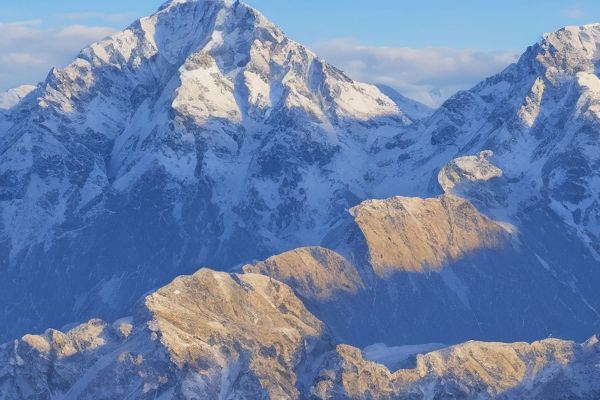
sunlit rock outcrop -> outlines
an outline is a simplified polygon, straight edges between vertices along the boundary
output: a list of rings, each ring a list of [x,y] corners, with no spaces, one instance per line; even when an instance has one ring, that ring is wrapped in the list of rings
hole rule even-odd
[[[368,247],[371,264],[379,276],[385,276],[395,271],[414,272],[424,272],[429,269],[438,270],[467,255],[485,249],[501,249],[508,239],[508,232],[492,220],[479,213],[475,207],[466,200],[450,195],[445,195],[438,198],[426,199],[397,197],[384,200],[373,200],[367,201],[351,210],[357,224],[364,235]]]

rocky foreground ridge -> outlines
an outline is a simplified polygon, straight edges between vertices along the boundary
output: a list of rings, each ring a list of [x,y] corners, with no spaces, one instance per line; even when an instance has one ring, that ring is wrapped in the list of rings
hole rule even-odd
[[[581,344],[553,339],[536,342],[510,344],[471,342],[417,356],[412,367],[393,371],[380,364],[367,361],[360,349],[336,342],[325,325],[307,310],[289,286],[267,276],[255,274],[230,274],[203,269],[191,276],[180,277],[168,285],[149,295],[137,307],[133,316],[109,324],[100,320],[92,320],[65,333],[50,329],[41,335],[28,335],[0,347],[0,398],[4,400],[41,399],[106,399],[125,398],[148,399],[332,399],[562,399],[566,398],[595,399],[600,395],[600,346],[598,336]]]

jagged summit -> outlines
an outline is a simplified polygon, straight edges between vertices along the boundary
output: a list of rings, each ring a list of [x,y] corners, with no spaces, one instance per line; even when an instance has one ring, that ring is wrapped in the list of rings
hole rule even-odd
[[[593,73],[597,70],[595,65],[599,57],[598,44],[600,40],[600,23],[581,26],[568,26],[556,31],[544,34],[542,40],[530,49],[532,50],[526,53],[522,62],[535,62],[538,66],[539,72],[552,82],[558,84],[561,80],[581,72]]]
[[[373,86],[353,82],[341,72],[330,66],[305,47],[288,39],[281,30],[252,8],[242,3],[215,1],[187,1],[168,3],[152,16],[141,19],[126,30],[85,49],[77,60],[64,70],[55,70],[48,80],[49,87],[58,86],[58,91],[67,96],[74,94],[60,89],[61,83],[73,84],[68,78],[88,71],[91,76],[100,68],[113,67],[125,72],[138,84],[145,85],[158,83],[161,88],[174,90],[174,93],[163,93],[171,99],[174,95],[174,108],[193,118],[234,117],[239,122],[245,114],[254,119],[263,120],[268,110],[284,108],[293,112],[300,111],[314,122],[328,126],[337,124],[339,118],[367,119],[380,116],[403,116],[397,105]],[[204,79],[203,89],[207,93],[191,105],[190,92],[197,91],[199,80]],[[224,97],[220,103],[206,104],[215,100],[209,95]],[[137,87],[130,85],[129,91],[133,92]],[[93,89],[85,86],[79,89]]]
[[[223,6],[230,7],[234,5],[241,5],[249,7],[247,4],[238,0],[168,0],[158,9],[164,9],[173,6],[186,3],[216,3]]]
[[[512,151],[514,146],[511,142],[517,142],[522,151],[535,149],[532,143],[524,144],[532,135],[517,134],[517,132],[536,131],[544,126],[544,122],[561,114],[576,117],[580,114],[597,119],[597,95],[600,84],[597,74],[600,38],[600,23],[591,25],[566,27],[554,32],[546,33],[540,41],[527,49],[517,61],[498,74],[486,79],[470,90],[460,92],[448,100],[426,123],[430,127],[431,143],[440,150],[447,150],[449,146],[458,146],[458,150],[472,154],[490,148],[478,147],[486,141],[496,144],[503,142],[500,152]],[[472,110],[473,114],[464,115],[466,109]],[[522,162],[508,166],[522,167]],[[477,113],[484,118],[473,118]]]
[[[576,49],[584,49],[589,52],[595,52],[596,48],[591,48],[590,44],[597,42],[600,34],[600,23],[589,24],[576,26],[565,26],[553,32],[547,32],[542,35],[541,45],[548,44],[553,44],[559,51],[561,46],[558,44],[570,44]]]

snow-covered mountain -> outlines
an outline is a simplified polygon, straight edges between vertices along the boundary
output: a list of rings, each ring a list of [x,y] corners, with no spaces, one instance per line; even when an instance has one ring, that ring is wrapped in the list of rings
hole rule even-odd
[[[393,345],[436,342],[455,343],[470,339],[510,341],[533,340],[550,336],[583,340],[600,327],[600,258],[596,233],[599,198],[598,117],[593,111],[600,95],[591,83],[597,78],[596,67],[599,58],[600,24],[581,27],[570,27],[545,35],[541,41],[527,50],[517,63],[466,92],[457,93],[430,117],[399,132],[394,138],[380,137],[372,145],[373,154],[384,173],[373,178],[373,187],[394,187],[401,197],[367,200],[351,209],[326,236],[321,246],[335,251],[336,256],[321,257],[320,276],[337,274],[340,257],[361,277],[348,282],[334,277],[336,283],[345,283],[347,289],[325,299],[305,290],[307,280],[318,288],[330,284],[327,279],[315,279],[313,262],[293,261],[288,252],[246,270],[268,274],[293,286],[310,310],[331,327],[336,336],[350,343],[363,346],[377,341]]]
[[[30,85],[25,85],[11,89],[5,92],[0,93],[0,133],[8,129],[12,123],[10,116],[11,116],[11,110],[21,102],[26,97],[34,91],[37,87]]]
[[[393,137],[377,139],[372,147],[378,150],[379,164],[386,167],[389,174],[380,176],[379,185],[396,187],[400,198],[364,202],[328,236],[323,245],[336,251],[358,267],[367,266],[364,276],[375,273],[375,280],[365,286],[375,288],[373,307],[365,306],[364,318],[376,318],[371,324],[361,324],[364,319],[336,327],[349,340],[366,340],[351,336],[368,327],[373,330],[365,337],[390,344],[459,341],[471,338],[508,341],[554,336],[583,339],[600,326],[600,271],[598,247],[599,165],[598,139],[600,126],[595,108],[600,100],[597,72],[600,24],[568,28],[544,35],[541,41],[528,49],[518,62],[470,90],[456,94],[428,118]],[[317,306],[312,310],[327,322]]]
[[[5,278],[0,281],[0,337],[11,337],[31,330],[96,316],[118,316],[142,294],[202,265],[211,265],[224,269],[299,246],[319,244],[332,223],[361,200],[371,197],[375,189],[371,182],[380,172],[371,162],[370,146],[377,137],[392,136],[415,121],[376,87],[354,81],[301,45],[290,40],[260,13],[241,2],[217,0],[168,1],[156,14],[139,20],[124,31],[84,49],[73,63],[63,69],[53,69],[44,83],[11,109],[0,134],[0,266]],[[394,187],[385,187],[384,194],[394,195]]]
[[[404,169],[408,174],[408,182],[414,181],[409,190],[421,196],[433,193],[423,180],[412,178],[428,169],[432,181],[436,179],[437,170],[453,159],[462,156],[473,156],[488,149],[494,151],[494,163],[512,180],[525,181],[527,188],[520,193],[512,192],[512,196],[519,195],[519,200],[534,194],[548,195],[551,208],[585,235],[592,235],[598,225],[593,219],[594,176],[598,172],[593,168],[597,160],[595,134],[598,129],[599,115],[595,112],[600,94],[598,84],[597,65],[600,54],[597,47],[600,40],[600,24],[578,27],[568,27],[553,33],[545,34],[542,40],[528,49],[517,62],[499,74],[485,80],[470,90],[457,93],[411,134],[400,134],[395,140],[411,141],[412,146],[397,147],[401,158],[416,150],[421,154],[411,154],[411,162],[405,164]],[[423,165],[417,173],[408,172],[417,165]],[[580,214],[580,218],[573,217],[572,213]]]
[[[600,91],[597,73],[600,25],[567,28],[547,35],[505,71],[454,97],[433,113],[388,89],[355,82],[283,33],[256,10],[235,0],[173,0],[126,30],[85,49],[69,67],[51,72],[45,82],[12,100],[0,117],[0,338],[8,338],[98,316],[110,321],[131,313],[135,315],[111,325],[95,319],[64,334],[52,330],[41,336],[27,336],[0,349],[0,387],[9,399],[57,394],[65,398],[100,397],[214,397],[421,398],[597,398],[597,338],[580,345],[558,340],[509,345],[469,343],[417,358],[416,368],[394,373],[365,360],[356,346],[374,344],[456,343],[471,339],[529,342],[553,335],[582,342],[600,327],[599,115]],[[146,293],[203,265],[246,273],[238,275],[204,270],[190,277],[182,277],[133,306]]]

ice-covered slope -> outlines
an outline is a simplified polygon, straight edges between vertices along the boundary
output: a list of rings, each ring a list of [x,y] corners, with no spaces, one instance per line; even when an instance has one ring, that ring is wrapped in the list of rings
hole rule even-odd
[[[401,110],[410,118],[415,121],[423,119],[430,116],[435,110],[415,100],[409,98],[403,95],[393,88],[389,86],[381,84],[375,85],[387,96],[394,101]]]
[[[286,38],[282,31],[251,7],[234,1],[191,0],[167,2],[155,15],[141,19],[122,32],[84,49],[73,63],[63,69],[54,69],[40,87],[10,112],[0,134],[0,271],[0,337],[10,337],[29,330],[95,316],[116,316],[144,292],[207,263],[224,269],[302,245],[317,245],[331,224],[350,207],[374,194],[373,178],[384,172],[374,164],[370,148],[376,137],[392,136],[414,121],[376,87],[354,81],[301,45]],[[394,187],[385,187],[386,195],[394,194]]]

